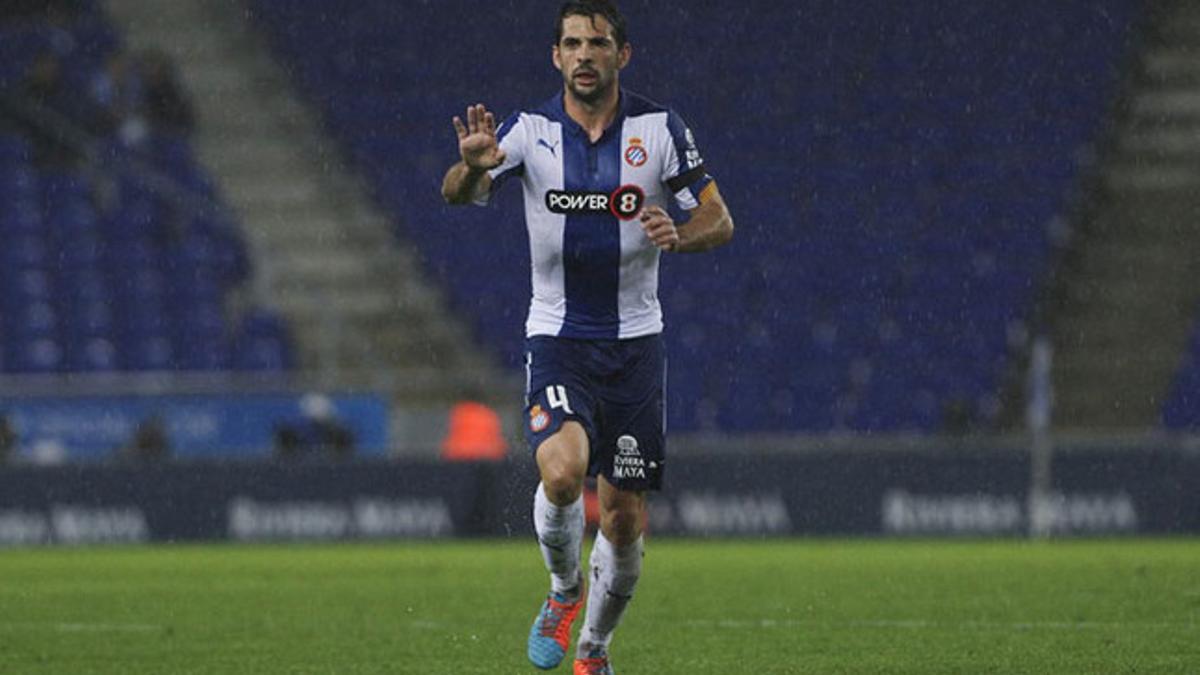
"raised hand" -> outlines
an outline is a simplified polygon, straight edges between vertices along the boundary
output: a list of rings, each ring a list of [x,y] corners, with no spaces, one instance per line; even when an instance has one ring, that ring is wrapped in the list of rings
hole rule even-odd
[[[467,107],[465,126],[462,119],[455,115],[453,122],[458,137],[460,154],[464,163],[470,168],[478,170],[488,170],[500,165],[505,160],[505,154],[499,147],[497,138],[495,117],[482,103]]]

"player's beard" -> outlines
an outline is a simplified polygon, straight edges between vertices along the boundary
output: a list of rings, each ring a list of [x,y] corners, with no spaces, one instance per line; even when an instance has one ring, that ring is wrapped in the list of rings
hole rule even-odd
[[[565,78],[567,89],[576,100],[586,104],[594,104],[602,100],[611,92],[614,82],[613,77],[605,77],[600,71],[595,71],[595,82],[590,89],[583,89],[578,86],[573,75]]]

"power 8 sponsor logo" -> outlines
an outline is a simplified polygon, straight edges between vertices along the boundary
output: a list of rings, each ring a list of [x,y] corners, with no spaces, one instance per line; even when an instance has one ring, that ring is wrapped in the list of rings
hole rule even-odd
[[[561,214],[610,214],[622,220],[631,220],[637,216],[645,202],[645,195],[642,189],[635,185],[623,185],[610,193],[579,191],[570,191],[550,190],[545,193],[545,204],[551,212]]]

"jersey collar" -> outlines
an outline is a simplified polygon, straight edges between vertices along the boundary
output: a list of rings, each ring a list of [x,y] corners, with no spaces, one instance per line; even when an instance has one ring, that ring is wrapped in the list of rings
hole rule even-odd
[[[555,115],[569,132],[582,137],[588,139],[587,132],[565,111],[565,92],[560,92],[555,98],[553,107]],[[618,109],[617,114],[598,140],[596,144],[600,143],[610,134],[621,128],[621,123],[626,116],[630,98],[622,87],[619,91]]]

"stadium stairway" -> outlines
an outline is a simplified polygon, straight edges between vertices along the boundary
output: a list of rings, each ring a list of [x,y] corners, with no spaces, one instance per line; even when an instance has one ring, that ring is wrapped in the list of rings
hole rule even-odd
[[[1154,427],[1187,343],[1193,309],[1200,298],[1200,289],[1195,282],[1200,252],[1200,230],[1194,224],[1200,209],[1200,44],[1200,5],[1186,1],[1163,2],[1149,23],[1128,92],[1127,109],[1115,133],[1114,143],[1099,172],[1102,178],[1092,216],[1084,219],[1077,245],[1061,271],[1053,328],[1058,360],[1055,367],[1056,425],[1065,429],[1145,429]]]
[[[468,335],[444,309],[439,293],[421,279],[415,254],[392,236],[392,228],[347,167],[336,144],[324,137],[312,113],[293,95],[288,77],[246,22],[240,3],[223,0],[109,0],[108,13],[123,30],[132,48],[156,46],[166,50],[180,66],[181,76],[193,96],[199,122],[196,139],[197,155],[210,169],[245,224],[263,287],[255,289],[285,314],[294,330],[300,369],[346,382],[385,382],[400,396],[426,402],[454,398],[465,387],[490,386],[497,371],[463,336]]]

